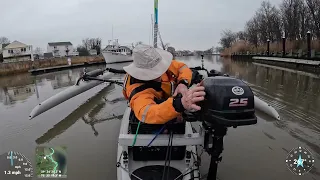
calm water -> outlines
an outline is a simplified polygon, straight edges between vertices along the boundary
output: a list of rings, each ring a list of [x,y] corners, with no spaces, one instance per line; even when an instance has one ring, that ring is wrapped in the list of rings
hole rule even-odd
[[[110,86],[100,85],[58,106],[29,121],[28,116],[32,109],[40,102],[74,84],[83,69],[75,69],[40,75],[35,77],[26,74],[0,78],[0,155],[9,151],[20,151],[35,164],[35,146],[51,146],[66,145],[68,154],[68,179],[73,180],[82,179],[103,180],[116,179],[116,145],[121,119],[126,107],[126,103],[122,97],[121,88],[115,85]],[[204,63],[205,67],[222,71],[242,79],[249,84],[257,96],[274,106],[278,111],[282,119],[277,121],[257,112],[258,118],[258,125],[228,129],[228,134],[225,140],[225,149],[223,155],[223,160],[220,165],[218,175],[220,180],[243,179],[249,180],[264,179],[294,179],[313,180],[320,179],[320,75],[311,74],[259,64],[243,62],[236,62],[218,57],[206,57]],[[310,173],[302,177],[295,176],[286,168],[285,159],[289,150],[299,146],[307,147],[313,153],[316,159],[315,167]],[[196,56],[180,58],[190,66],[198,66],[202,63]],[[201,171],[205,174],[209,165],[208,156],[204,154]]]

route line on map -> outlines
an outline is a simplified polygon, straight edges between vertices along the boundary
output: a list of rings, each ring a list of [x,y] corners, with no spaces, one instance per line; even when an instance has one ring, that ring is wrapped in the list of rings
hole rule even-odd
[[[56,172],[56,168],[58,167],[58,163],[57,162],[53,160],[52,156],[55,152],[53,148],[49,148],[52,150],[52,153],[48,155],[45,156],[48,157],[55,165],[54,170],[52,171]],[[55,174],[56,174],[56,173],[55,172]]]

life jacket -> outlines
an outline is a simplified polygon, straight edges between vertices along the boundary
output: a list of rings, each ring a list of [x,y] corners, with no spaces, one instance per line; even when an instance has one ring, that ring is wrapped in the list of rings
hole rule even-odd
[[[124,82],[123,94],[126,99],[130,101],[133,96],[138,93],[141,92],[146,89],[151,88],[162,94],[162,96],[160,99],[159,97],[155,98],[156,103],[159,104],[163,101],[170,97],[174,94],[174,92],[177,82],[177,75],[176,75],[172,72],[168,70],[166,73],[161,76],[161,82],[151,81],[144,81],[136,79],[131,76],[127,74],[126,75]],[[126,91],[126,87],[131,86],[132,85],[134,85],[138,86],[133,89],[129,97],[127,96]]]

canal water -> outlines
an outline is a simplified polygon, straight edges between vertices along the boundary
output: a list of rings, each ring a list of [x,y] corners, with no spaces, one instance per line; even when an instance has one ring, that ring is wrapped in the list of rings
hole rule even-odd
[[[10,151],[19,151],[29,158],[35,168],[35,147],[40,146],[67,146],[67,173],[70,180],[86,179],[99,180],[111,180],[116,179],[116,157],[117,141],[121,119],[126,107],[126,103],[122,96],[121,87],[115,85],[109,86],[102,84],[74,98],[69,100],[29,121],[28,115],[35,106],[42,101],[74,84],[82,72],[81,68],[33,76],[25,74],[4,77],[0,77],[0,155]],[[276,108],[281,117],[280,121],[271,118],[257,111],[258,121],[256,125],[229,129],[226,137],[222,161],[219,167],[218,176],[220,180],[232,180],[236,179],[253,180],[285,179],[296,180],[300,179],[307,180],[320,180],[320,75],[249,62],[238,62],[216,56],[205,57],[204,66],[209,69],[215,69],[244,80],[252,89],[256,95]],[[292,174],[286,166],[285,160],[289,151],[300,146],[307,148],[312,152],[316,160],[315,165],[309,173],[301,177]],[[177,59],[182,60],[189,66],[201,66],[201,61],[199,57],[182,57]],[[201,170],[202,174],[206,174],[209,163],[209,158],[204,152]],[[123,77],[116,75],[115,80]],[[116,65],[115,68],[119,68],[124,65]]]

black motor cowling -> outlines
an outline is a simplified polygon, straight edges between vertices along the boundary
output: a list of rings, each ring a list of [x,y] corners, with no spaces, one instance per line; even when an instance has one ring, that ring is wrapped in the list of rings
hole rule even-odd
[[[203,101],[201,113],[201,119],[207,122],[214,124],[219,124],[228,127],[232,127],[256,124],[257,123],[257,119],[255,115],[254,102],[254,95],[250,87],[241,80],[229,77],[221,76],[217,76],[215,77],[209,77],[204,79],[203,84],[205,88],[206,94],[205,101]]]

